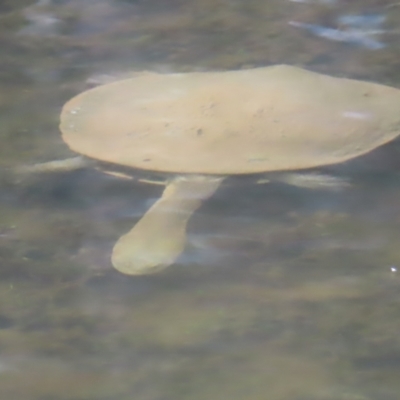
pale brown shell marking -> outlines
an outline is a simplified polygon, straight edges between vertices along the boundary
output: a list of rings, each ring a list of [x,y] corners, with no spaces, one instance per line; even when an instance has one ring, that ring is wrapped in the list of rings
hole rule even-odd
[[[269,67],[235,71],[176,74],[143,73],[131,78],[91,89],[73,98],[63,108],[60,127],[64,140],[72,150],[93,158],[126,166],[150,170],[177,173],[217,174],[224,175],[300,169],[342,162],[367,152],[395,138],[400,132],[400,90],[379,84],[326,76],[291,66],[280,65]]]

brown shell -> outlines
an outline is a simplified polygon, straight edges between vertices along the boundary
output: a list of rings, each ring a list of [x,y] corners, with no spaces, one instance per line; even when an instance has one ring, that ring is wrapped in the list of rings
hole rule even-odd
[[[341,162],[367,152],[395,138],[400,132],[400,90],[383,85],[322,75],[292,66],[281,65],[269,67],[237,71],[173,74],[143,73],[131,78],[91,89],[71,99],[63,108],[60,127],[65,142],[75,151],[93,158],[122,165],[149,170],[179,173],[222,174],[238,174],[300,169]]]

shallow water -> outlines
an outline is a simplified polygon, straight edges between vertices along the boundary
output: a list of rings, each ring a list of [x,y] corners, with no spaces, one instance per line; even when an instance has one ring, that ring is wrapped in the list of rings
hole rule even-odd
[[[195,0],[188,2],[177,0],[11,0],[0,4],[0,65],[1,166],[0,221],[0,399],[170,400],[240,399],[297,400],[395,400],[399,399],[400,349],[400,217],[399,144],[395,142],[367,156],[326,170],[352,180],[352,187],[337,191],[300,189],[277,183],[257,185],[232,178],[190,219],[187,248],[175,265],[154,276],[127,277],[111,269],[110,254],[114,242],[125,233],[161,193],[161,186],[126,181],[89,169],[71,173],[48,174],[12,181],[9,171],[15,167],[74,155],[60,139],[57,126],[61,106],[68,98],[94,85],[140,70],[172,71],[219,70],[284,63],[303,66],[320,72],[380,82],[400,87],[399,5],[388,1]],[[381,46],[365,46],[373,39]]]

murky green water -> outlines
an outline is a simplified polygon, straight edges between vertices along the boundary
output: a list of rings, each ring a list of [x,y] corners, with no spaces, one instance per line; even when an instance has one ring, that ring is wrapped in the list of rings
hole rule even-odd
[[[61,140],[57,127],[60,108],[67,99],[81,91],[134,70],[178,71],[221,70],[284,63],[306,67],[320,72],[374,81],[400,87],[399,4],[388,1],[256,0],[40,0],[8,0],[0,4],[0,116],[1,120],[0,263],[0,398],[18,400],[189,400],[221,399],[237,400],[397,400],[400,395],[400,206],[399,145],[395,142],[361,159],[328,170],[352,178],[353,187],[336,192],[295,188],[281,184],[255,185],[250,182],[228,182],[191,218],[187,248],[176,264],[158,275],[130,278],[113,270],[110,261],[111,248],[120,235],[126,232],[160,194],[160,186],[127,182],[91,169],[70,173],[46,174],[14,182],[8,172],[15,167],[74,155]],[[357,39],[331,40],[338,30],[359,29]]]

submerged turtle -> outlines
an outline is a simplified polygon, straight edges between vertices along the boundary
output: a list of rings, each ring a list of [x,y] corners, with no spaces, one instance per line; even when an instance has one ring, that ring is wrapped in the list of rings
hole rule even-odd
[[[241,174],[288,172],[339,163],[363,154],[395,138],[400,132],[400,90],[379,84],[332,77],[285,65],[268,67],[235,71],[174,74],[142,73],[131,78],[97,87],[80,94],[67,102],[62,111],[60,127],[63,139],[71,149],[89,158],[124,166],[169,174],[163,194],[131,230],[120,238],[113,249],[112,262],[115,268],[123,273],[135,275],[155,272],[173,263],[184,249],[187,221],[203,201],[214,193],[226,176]]]

